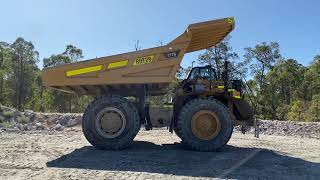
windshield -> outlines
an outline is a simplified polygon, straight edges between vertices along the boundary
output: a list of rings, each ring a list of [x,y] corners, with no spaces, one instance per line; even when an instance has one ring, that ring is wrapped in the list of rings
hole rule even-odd
[[[193,69],[190,73],[188,78],[189,80],[201,78],[205,79],[209,79],[211,78],[212,80],[216,79],[215,70],[213,68],[207,67],[197,67]]]

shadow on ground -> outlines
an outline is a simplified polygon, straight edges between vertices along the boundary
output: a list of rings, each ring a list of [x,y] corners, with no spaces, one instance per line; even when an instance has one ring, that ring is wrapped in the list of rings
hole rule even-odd
[[[317,179],[320,177],[320,163],[315,163],[296,158],[283,155],[266,149],[248,148],[230,146],[226,146],[221,152],[201,152],[189,151],[182,148],[180,144],[171,144],[157,145],[149,142],[139,141],[135,141],[133,146],[129,149],[118,151],[102,151],[90,146],[86,146],[69,153],[47,163],[47,167],[88,169],[97,170],[126,171],[156,173],[178,175],[197,177],[220,177],[240,179]]]

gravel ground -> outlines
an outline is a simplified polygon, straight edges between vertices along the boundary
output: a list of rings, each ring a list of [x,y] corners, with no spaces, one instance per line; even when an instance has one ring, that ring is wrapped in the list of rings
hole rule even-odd
[[[165,130],[140,131],[132,147],[122,151],[103,151],[93,148],[85,139],[79,127],[59,132],[51,131],[36,131],[4,132],[0,133],[0,179],[100,179],[209,179],[213,178],[236,179],[320,179],[320,140],[313,138],[301,138],[267,135],[261,135],[260,139],[256,139],[250,134],[234,133],[227,147],[219,152],[197,152],[185,150],[181,145],[179,138]]]

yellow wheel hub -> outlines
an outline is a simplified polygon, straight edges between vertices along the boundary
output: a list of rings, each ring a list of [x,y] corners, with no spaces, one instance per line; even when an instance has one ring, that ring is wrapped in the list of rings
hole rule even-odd
[[[192,116],[191,126],[193,134],[198,138],[202,140],[210,140],[216,137],[219,133],[221,129],[221,125],[220,121],[218,117],[214,112],[207,110],[201,110]]]

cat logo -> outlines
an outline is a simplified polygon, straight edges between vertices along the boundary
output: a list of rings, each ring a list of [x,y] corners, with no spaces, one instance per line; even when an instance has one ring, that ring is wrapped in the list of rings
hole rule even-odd
[[[172,51],[174,52],[169,52],[164,54],[166,58],[174,58],[178,57],[179,51]]]

